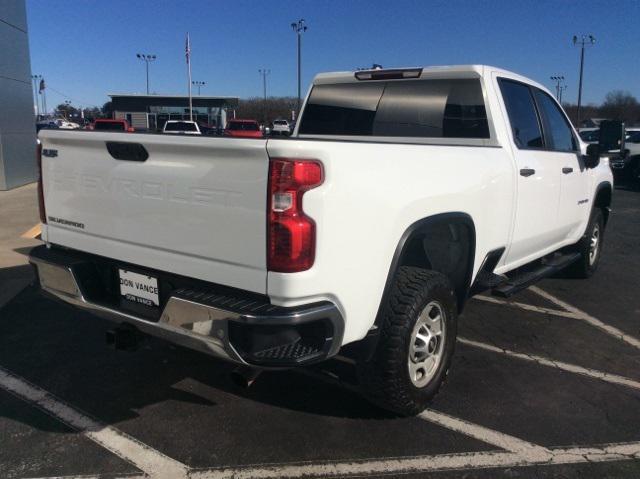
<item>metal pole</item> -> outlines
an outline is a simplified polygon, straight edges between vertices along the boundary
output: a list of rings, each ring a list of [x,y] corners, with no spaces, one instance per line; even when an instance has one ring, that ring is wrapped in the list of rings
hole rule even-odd
[[[584,56],[585,46],[594,45],[596,40],[593,35],[589,34],[590,35],[582,35],[580,42],[575,34],[573,37],[573,44],[576,45],[579,43],[581,48],[580,63],[579,88],[578,89],[577,116],[577,127],[580,127],[581,117],[582,90],[583,82]]]
[[[146,66],[146,92],[148,96],[149,94],[149,61],[147,60],[145,60]]]
[[[304,19],[301,19],[291,24],[292,27],[297,36],[297,111],[299,112],[301,105],[301,39],[302,33],[306,31],[307,27]]]
[[[45,116],[47,115],[48,111],[47,112],[46,95],[46,88],[42,91],[43,101],[43,107]]]
[[[299,30],[297,36],[297,110],[300,111],[301,103],[301,35]]]
[[[263,83],[263,124],[267,123],[266,122],[267,102],[267,83],[266,79],[268,74],[270,74],[270,70],[268,69],[258,69],[259,73],[262,77]]]
[[[266,112],[267,108],[266,103],[267,99],[266,92],[266,71],[262,71],[263,81],[263,124],[267,123],[266,122]]]
[[[263,77],[263,98],[266,106],[267,93],[266,95],[266,75],[267,75],[266,71],[262,73]]]
[[[584,55],[584,51],[585,47],[584,43],[584,39],[582,40],[581,51],[580,67],[579,84],[578,98],[577,109],[577,126],[580,127],[581,115],[581,101],[582,91],[583,77]]]
[[[192,83],[191,76],[192,78],[191,68],[191,64],[189,60],[188,65],[188,82],[189,104],[189,120],[193,122],[192,96]]]

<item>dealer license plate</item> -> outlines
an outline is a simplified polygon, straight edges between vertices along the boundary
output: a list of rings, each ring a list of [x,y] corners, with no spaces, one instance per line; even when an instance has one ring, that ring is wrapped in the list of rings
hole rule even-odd
[[[159,302],[158,283],[157,278],[121,269],[119,270],[120,294],[126,299],[137,303],[149,306],[159,306]]]

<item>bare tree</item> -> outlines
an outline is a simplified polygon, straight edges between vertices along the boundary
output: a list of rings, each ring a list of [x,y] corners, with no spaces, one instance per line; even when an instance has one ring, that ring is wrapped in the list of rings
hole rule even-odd
[[[581,117],[584,120],[591,118],[596,118],[620,120],[625,122],[629,126],[640,124],[640,104],[636,98],[630,93],[626,91],[615,90],[606,94],[603,104],[599,105],[590,104],[582,107]],[[575,104],[565,103],[563,106],[571,121],[575,124],[577,108]]]
[[[607,94],[601,108],[603,116],[613,119],[633,123],[640,119],[640,105],[635,97],[629,91],[615,90],[608,93]]]
[[[269,125],[276,119],[291,119],[291,114],[296,108],[297,99],[292,97],[268,97],[265,103],[264,98],[255,97],[247,99],[243,99],[239,101],[239,105],[236,109],[236,117],[246,119],[254,119]]]

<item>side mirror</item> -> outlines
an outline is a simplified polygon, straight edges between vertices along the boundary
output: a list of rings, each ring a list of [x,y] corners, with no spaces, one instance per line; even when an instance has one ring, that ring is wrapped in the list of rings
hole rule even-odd
[[[599,144],[589,144],[586,151],[586,155],[584,158],[585,167],[590,169],[595,168],[599,165],[600,161],[600,157],[601,151]]]
[[[615,120],[603,120],[600,124],[599,144],[601,153],[613,150],[620,150],[624,148],[625,130],[625,126],[623,122]]]

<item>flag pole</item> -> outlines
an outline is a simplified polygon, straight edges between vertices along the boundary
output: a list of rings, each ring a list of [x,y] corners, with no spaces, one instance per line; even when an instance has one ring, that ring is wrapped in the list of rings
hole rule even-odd
[[[193,121],[192,100],[192,89],[191,70],[190,55],[191,51],[190,44],[189,34],[187,31],[186,48],[186,57],[188,68],[188,83],[189,105],[189,117],[190,121]]]

